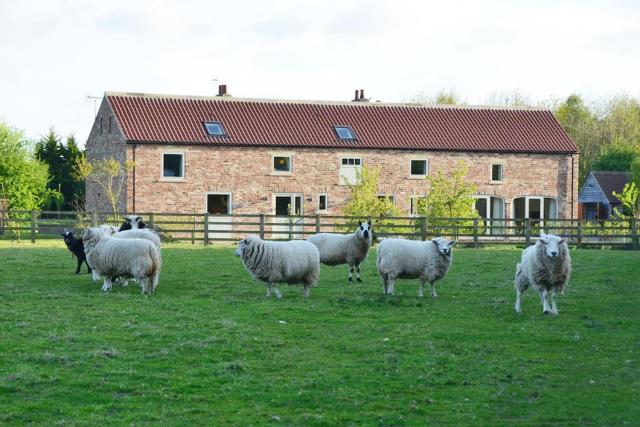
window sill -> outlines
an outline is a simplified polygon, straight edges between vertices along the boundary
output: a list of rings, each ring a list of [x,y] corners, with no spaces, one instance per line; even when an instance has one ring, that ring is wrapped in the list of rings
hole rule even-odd
[[[504,183],[504,181],[490,181],[490,184],[493,185],[499,185]]]
[[[184,182],[186,181],[185,178],[174,178],[162,177],[158,180],[161,182]]]
[[[409,179],[418,180],[423,179],[427,179],[425,178],[429,175],[411,175],[407,178]]]
[[[269,174],[272,176],[291,176],[292,174],[292,172],[277,172],[273,171]]]

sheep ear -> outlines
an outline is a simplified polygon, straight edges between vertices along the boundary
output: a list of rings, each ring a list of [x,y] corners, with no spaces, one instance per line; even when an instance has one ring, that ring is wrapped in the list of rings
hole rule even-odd
[[[362,221],[358,221],[359,226],[362,226]]]
[[[561,238],[559,242],[560,244],[567,243],[567,238]]]
[[[139,216],[134,219],[137,221],[142,221],[142,217]]]
[[[450,240],[449,242],[448,240],[448,245],[450,246],[454,246],[456,243],[456,241],[454,240]]]
[[[370,227],[372,224],[371,219],[369,219],[367,223]]]

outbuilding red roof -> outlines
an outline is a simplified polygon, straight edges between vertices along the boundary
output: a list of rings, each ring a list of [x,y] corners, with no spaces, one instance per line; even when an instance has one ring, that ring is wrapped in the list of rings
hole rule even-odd
[[[389,149],[538,153],[577,153],[578,149],[548,110],[455,106],[425,106],[413,104],[385,104],[381,103],[266,100],[225,97],[196,97],[119,93],[106,93],[106,97],[112,108],[128,142],[143,143],[302,147],[313,147],[347,149]],[[208,136],[203,122],[220,122],[224,128],[225,136]],[[335,131],[335,126],[350,126],[355,136],[355,140],[340,140]]]

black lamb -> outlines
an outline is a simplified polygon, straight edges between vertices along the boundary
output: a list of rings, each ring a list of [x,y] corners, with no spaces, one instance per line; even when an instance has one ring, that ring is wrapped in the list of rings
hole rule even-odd
[[[74,237],[73,231],[65,231],[65,233],[61,234],[67,247],[77,259],[77,268],[75,273],[78,274],[80,273],[81,266],[83,262],[87,265],[87,273],[91,273],[91,269],[86,260],[86,256],[85,254],[83,240]]]

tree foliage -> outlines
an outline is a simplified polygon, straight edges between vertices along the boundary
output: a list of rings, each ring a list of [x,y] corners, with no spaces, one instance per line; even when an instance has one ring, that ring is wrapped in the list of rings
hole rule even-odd
[[[631,146],[614,144],[606,148],[603,152],[593,163],[590,169],[593,171],[631,171],[631,165],[636,157],[638,157],[638,151]]]
[[[380,195],[378,188],[380,173],[380,168],[368,168],[363,166],[361,170],[356,172],[356,183],[348,186],[350,192],[350,196],[348,202],[343,208],[344,215],[351,216],[363,219],[373,219],[375,227],[380,227],[389,223],[386,218],[400,215],[400,214],[394,203],[386,197]],[[347,228],[351,229],[356,225],[350,223]]]
[[[105,195],[113,213],[118,213],[118,205],[127,177],[127,172],[132,169],[134,163],[127,161],[123,164],[115,159],[106,159],[90,161],[83,155],[77,159],[74,170],[74,178],[93,182],[102,190],[101,193]]]
[[[453,105],[464,104],[464,102],[460,100],[460,97],[452,90],[446,90],[442,89],[433,95],[428,95],[423,92],[411,98],[410,101],[413,102],[426,105]]]
[[[8,208],[15,210],[37,210],[50,200],[58,195],[57,191],[47,188],[50,177],[47,165],[34,158],[27,148],[28,143],[24,138],[22,133],[0,122],[0,197],[8,200]]]
[[[640,190],[634,181],[625,185],[621,194],[614,192],[613,193],[622,203],[623,208],[621,211],[616,208],[618,216],[635,218],[636,219],[640,219]]]
[[[61,197],[51,200],[44,209],[71,210],[77,201],[83,199],[84,195],[84,181],[76,178],[73,171],[78,158],[82,156],[82,151],[77,145],[73,136],[68,136],[65,145],[52,128],[47,135],[42,137],[36,145],[35,152],[37,158],[48,165],[51,175],[51,179],[48,186],[50,189],[60,191]]]
[[[468,169],[464,162],[459,161],[454,169],[450,173],[445,174],[441,171],[426,177],[430,186],[429,193],[425,199],[419,201],[419,206],[418,211],[420,215],[429,218],[469,218],[478,217],[475,207],[475,199],[473,196],[476,191],[475,185],[467,181],[466,177]]]

